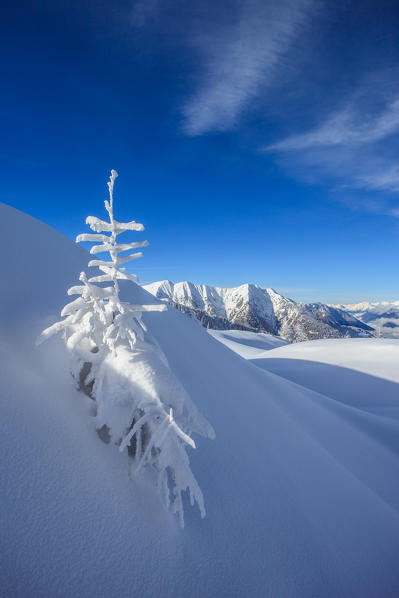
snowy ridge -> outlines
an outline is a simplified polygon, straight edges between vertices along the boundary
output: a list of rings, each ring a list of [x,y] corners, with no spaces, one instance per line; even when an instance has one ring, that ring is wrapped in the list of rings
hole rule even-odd
[[[238,329],[252,331],[259,331],[280,336],[290,342],[326,338],[339,338],[372,336],[373,328],[366,323],[360,321],[353,316],[338,308],[319,303],[304,304],[295,302],[281,295],[271,288],[264,288],[251,284],[245,284],[231,288],[223,288],[205,285],[200,285],[185,281],[176,283],[166,280],[143,285],[145,289],[159,299],[167,301],[182,311],[195,315],[209,329]]]

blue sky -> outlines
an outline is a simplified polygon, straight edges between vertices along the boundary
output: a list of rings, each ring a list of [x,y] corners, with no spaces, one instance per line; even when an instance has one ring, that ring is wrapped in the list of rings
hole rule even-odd
[[[340,302],[399,299],[398,257],[399,253],[399,7],[395,1],[250,0],[230,1],[142,0],[106,3],[83,0],[78,3],[36,1],[14,4],[3,10],[1,25],[2,93],[0,97],[3,171],[0,199],[47,222],[71,238],[87,229],[83,221],[88,214],[103,216],[110,168],[120,172],[115,187],[115,208],[118,219],[134,219],[144,223],[150,245],[134,269],[143,281],[169,279],[228,286],[249,282],[272,287],[295,299]]]

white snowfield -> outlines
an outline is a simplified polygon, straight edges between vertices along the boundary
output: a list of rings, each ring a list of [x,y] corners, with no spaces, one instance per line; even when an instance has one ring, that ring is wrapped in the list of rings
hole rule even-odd
[[[266,353],[258,353],[256,357],[260,359],[265,358],[299,360],[345,368],[361,373],[370,375],[399,384],[399,340],[391,339],[373,338],[375,339],[330,339],[318,340],[286,345],[274,348]],[[380,397],[374,397],[375,402],[380,402]],[[371,395],[370,391],[365,388],[365,394]],[[353,391],[358,392],[359,388],[354,386]]]
[[[208,329],[209,334],[240,355],[246,359],[254,358],[264,351],[266,351],[288,344],[285,340],[280,337],[264,333],[257,333],[249,331],[231,330],[216,330]]]
[[[8,258],[3,265],[0,301],[1,455],[0,517],[1,593],[5,596],[28,597],[205,597],[326,597],[397,598],[399,585],[399,422],[391,417],[371,412],[318,393],[255,366],[212,337],[206,330],[176,309],[143,314],[143,319],[165,354],[172,371],[217,433],[214,441],[198,437],[196,451],[189,448],[191,468],[203,492],[208,515],[203,520],[196,509],[186,508],[184,532],[173,514],[165,510],[146,476],[128,478],[128,457],[111,444],[103,444],[95,433],[91,399],[76,391],[65,365],[67,357],[62,342],[55,337],[38,349],[33,344],[40,331],[58,319],[68,289],[86,266],[89,254],[51,228],[3,204],[0,208],[1,236]],[[154,303],[154,298],[132,282],[121,281],[121,290],[132,304]],[[373,397],[374,405],[385,404],[382,393]],[[289,345],[268,352],[283,352]]]
[[[241,337],[242,331],[224,331],[222,336],[218,331],[211,331],[212,335],[234,351],[257,366],[336,400],[357,408],[399,419],[399,367],[399,339],[328,339],[289,344],[275,343],[274,338],[278,341],[278,337],[271,337],[270,345],[261,349],[264,335],[254,333],[252,339]]]

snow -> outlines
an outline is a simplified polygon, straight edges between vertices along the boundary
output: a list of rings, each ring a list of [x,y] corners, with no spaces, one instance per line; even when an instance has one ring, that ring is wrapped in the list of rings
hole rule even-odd
[[[399,338],[399,301],[388,302],[384,301],[382,302],[364,302],[353,304],[340,305],[334,306],[346,311],[363,322],[373,327],[379,336],[386,338]]]
[[[276,349],[267,355],[258,355],[259,358],[267,357],[304,360],[337,366],[376,376],[399,384],[399,369],[397,365],[399,361],[399,340],[383,339],[377,339],[325,339],[294,344]]]
[[[377,338],[379,339],[328,339],[299,343],[277,348],[254,356],[252,363],[267,370],[348,405],[381,414],[399,418],[399,367],[399,340]]]
[[[209,331],[212,336],[227,346],[232,350],[258,367],[325,395],[335,400],[360,409],[399,419],[399,397],[398,393],[399,375],[399,339],[325,339],[291,344],[280,342],[280,338],[268,335],[238,331]]]
[[[91,399],[76,391],[65,366],[67,355],[63,344],[55,337],[37,349],[33,342],[42,329],[56,320],[65,301],[65,293],[88,263],[88,254],[51,228],[2,204],[0,208],[0,226],[3,244],[14,258],[3,265],[0,301],[1,451],[1,585],[3,596],[66,597],[131,596],[140,595],[150,598],[265,596],[317,598],[322,597],[396,598],[398,594],[399,508],[399,421],[323,395],[269,372],[233,352],[187,316],[170,307],[166,312],[143,312],[143,320],[167,358],[171,371],[216,430],[216,440],[198,439],[196,451],[190,450],[191,468],[203,492],[208,515],[202,520],[195,509],[186,509],[186,528],[182,532],[174,516],[163,508],[146,473],[128,476],[128,458],[112,444],[101,443],[95,430]],[[122,279],[120,285],[124,300],[136,305],[157,303],[145,290]],[[264,352],[268,356],[294,346],[287,345]],[[33,255],[40,268],[31,267]],[[376,394],[374,402],[385,399]]]
[[[61,316],[65,318],[42,331],[37,341],[37,345],[62,331],[62,338],[71,355],[69,367],[79,389],[95,401],[95,415],[99,436],[106,442],[117,444],[121,452],[126,448],[131,458],[131,469],[136,474],[144,467],[151,469],[156,479],[156,485],[163,498],[165,506],[172,509],[179,517],[180,525],[184,528],[184,510],[181,493],[189,491],[191,506],[196,502],[202,517],[206,517],[203,495],[191,470],[185,444],[195,449],[196,445],[190,435],[193,431],[211,438],[215,436],[214,430],[199,413],[169,368],[166,357],[155,340],[148,332],[142,318],[142,311],[166,311],[166,304],[135,305],[121,301],[119,280],[123,280],[125,270],[118,267],[133,257],[119,258],[119,253],[140,245],[148,245],[148,241],[119,244],[117,238],[120,234],[132,230],[145,230],[143,225],[117,222],[114,217],[114,183],[118,173],[112,169],[109,183],[109,200],[104,202],[109,218],[109,236],[99,235],[100,239],[93,238],[91,242],[102,240],[102,245],[94,245],[94,253],[109,253],[110,260],[98,262],[89,261],[88,267],[107,268],[109,286],[101,287],[89,282],[84,271],[78,278],[84,284],[68,288],[67,295],[82,295],[62,308]],[[96,218],[89,216],[86,220],[92,229],[102,231]],[[77,236],[78,240],[88,241],[85,234]]]
[[[265,351],[288,344],[285,340],[280,337],[264,333],[257,333],[249,331],[229,330],[210,330],[209,328],[208,333],[227,347],[246,359],[254,358]]]
[[[308,304],[298,303],[281,295],[271,288],[263,288],[253,284],[243,284],[237,287],[224,288],[195,284],[187,281],[175,283],[165,280],[144,285],[145,289],[156,297],[170,303],[185,312],[195,316],[208,328],[217,329],[241,329],[255,332],[260,331],[275,335],[277,334],[288,341],[300,341],[318,338],[367,337],[373,336],[373,329],[346,312],[336,308],[319,303]]]

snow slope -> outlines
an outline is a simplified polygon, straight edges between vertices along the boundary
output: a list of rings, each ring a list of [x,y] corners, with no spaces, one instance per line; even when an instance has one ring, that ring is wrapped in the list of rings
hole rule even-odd
[[[270,337],[270,343],[263,338],[268,335],[236,331],[209,331],[215,338],[246,359],[251,361],[254,365],[330,397],[355,407],[393,417],[399,417],[399,397],[398,393],[399,375],[399,339],[326,339],[290,344],[274,343],[274,337]]]
[[[288,342],[280,337],[263,333],[257,333],[249,331],[233,330],[216,330],[208,329],[209,334],[227,347],[246,359],[254,358],[254,357],[263,352],[277,347],[284,346]]]
[[[195,316],[205,327],[213,329],[238,329],[276,334],[289,341],[301,341],[309,339],[326,338],[358,337],[371,336],[374,329],[344,311],[319,303],[298,303],[284,297],[270,288],[264,289],[254,284],[244,284],[238,287],[224,288],[194,284],[188,281],[176,283],[166,280],[144,285],[144,288],[158,298],[167,301],[184,312]]]
[[[256,365],[339,401],[355,407],[381,414],[399,418],[399,340],[389,339],[328,339],[295,344],[278,348],[255,355],[251,361]]]
[[[338,305],[332,306],[344,310],[366,324],[371,326],[376,330],[378,334],[385,338],[399,338],[399,300],[392,302],[363,302],[356,304]]]
[[[216,440],[197,439],[197,450],[190,453],[191,466],[204,494],[208,516],[202,521],[195,509],[186,509],[186,527],[183,533],[173,515],[164,511],[147,477],[128,480],[126,457],[99,440],[91,422],[91,400],[76,391],[65,367],[66,359],[62,343],[55,338],[36,350],[33,341],[43,326],[55,320],[65,301],[65,289],[75,282],[88,257],[84,251],[47,226],[2,204],[0,208],[1,238],[11,258],[4,264],[0,300],[1,458],[0,514],[1,585],[3,596],[99,597],[242,597],[397,597],[399,585],[399,516],[398,451],[399,425],[395,420],[360,410],[299,386],[258,368],[224,346],[188,317],[174,309],[142,316],[166,355],[171,368],[216,431]],[[130,283],[123,292],[133,302],[155,301],[144,290]]]

